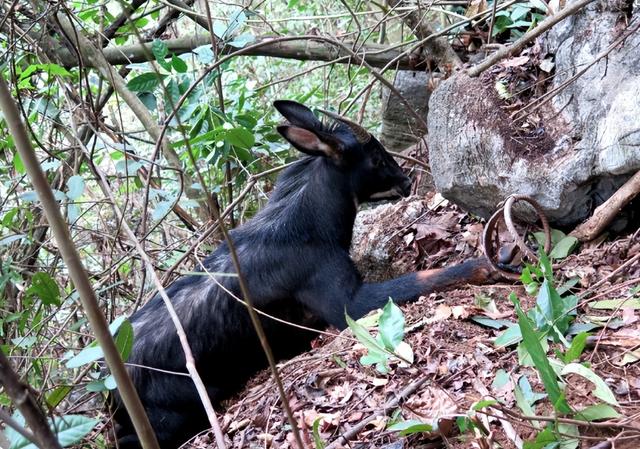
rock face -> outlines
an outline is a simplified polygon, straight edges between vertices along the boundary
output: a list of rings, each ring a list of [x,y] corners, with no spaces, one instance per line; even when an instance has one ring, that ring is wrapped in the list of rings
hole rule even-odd
[[[606,57],[594,62],[614,42],[626,33],[624,13],[610,5],[616,2],[594,2],[582,12],[556,25],[546,38],[547,52],[555,54],[555,76],[552,89],[569,84],[537,112],[542,118],[542,125],[535,136],[517,135],[510,114],[514,111],[506,111],[504,101],[497,95],[491,73],[475,79],[460,75],[447,80],[431,96],[428,120],[429,159],[437,189],[446,197],[467,210],[486,218],[506,196],[516,193],[531,195],[541,203],[552,222],[557,226],[571,226],[584,220],[640,167],[640,32],[632,33]],[[578,78],[569,82],[578,71],[593,65]]]
[[[383,122],[380,140],[387,149],[400,152],[418,141],[421,136],[425,134],[426,130],[407,110],[397,97],[385,89],[383,93]],[[427,89],[429,78],[425,72],[397,71],[394,86],[408,101],[415,110],[426,120],[430,93]]]

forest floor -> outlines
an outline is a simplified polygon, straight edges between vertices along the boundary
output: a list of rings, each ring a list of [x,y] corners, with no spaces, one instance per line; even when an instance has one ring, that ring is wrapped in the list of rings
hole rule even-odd
[[[495,340],[511,322],[518,322],[514,305],[508,298],[513,291],[526,311],[536,306],[536,296],[528,296],[522,283],[508,283],[483,286],[462,286],[455,290],[431,295],[402,308],[406,322],[404,341],[413,348],[414,362],[409,366],[391,361],[389,374],[381,374],[372,366],[364,366],[359,360],[367,351],[350,330],[318,336],[311,351],[279,365],[285,388],[305,445],[310,448],[463,448],[548,448],[577,449],[638,448],[640,429],[640,294],[640,262],[616,272],[629,259],[640,252],[640,235],[628,235],[581,245],[575,253],[554,264],[554,281],[556,288],[569,287],[563,297],[575,294],[578,299],[575,320],[566,335],[568,342],[581,330],[589,330],[590,336],[578,361],[589,367],[606,385],[615,397],[615,416],[605,411],[600,421],[590,423],[569,418],[551,426],[560,443],[531,442],[554,418],[554,413],[537,370],[518,355],[517,345],[497,346]],[[220,419],[231,448],[296,448],[273,378],[265,371],[254,378],[242,393],[229,402]],[[429,219],[441,223],[444,215],[456,231],[452,237],[447,231],[448,257],[441,258],[443,263],[458,263],[460,251],[455,251],[456,242],[478,242],[482,226],[452,206],[445,206],[427,220],[404,229],[406,235],[400,235],[407,251],[415,251],[415,238],[406,238],[431,226]],[[577,410],[603,403],[603,387],[575,374],[567,374],[563,387],[570,408]],[[438,431],[414,433],[406,436],[388,428],[391,424],[408,419],[438,425]],[[192,448],[212,447],[213,436],[205,434],[192,441]],[[567,351],[561,344],[550,342],[549,358],[554,358],[554,349]],[[432,238],[445,238],[445,234],[431,233]],[[484,400],[485,407],[474,406]]]

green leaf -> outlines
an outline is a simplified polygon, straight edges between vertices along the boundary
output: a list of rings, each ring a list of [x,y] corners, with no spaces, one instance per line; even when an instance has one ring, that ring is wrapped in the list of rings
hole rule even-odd
[[[154,211],[153,209],[152,218],[154,220],[158,220],[166,216],[171,209],[174,204],[174,201],[161,201],[156,204]]]
[[[188,67],[185,61],[177,56],[176,55],[172,55],[171,64],[174,69],[179,73],[186,73],[188,69]]]
[[[498,390],[505,386],[510,380],[510,375],[503,369],[499,369],[496,373],[495,377],[492,383],[492,387],[494,390]]]
[[[496,329],[501,329],[505,327],[517,327],[512,321],[499,319],[494,319],[479,315],[471,316],[471,320],[476,322],[479,324]]]
[[[522,390],[518,384],[514,388],[514,397],[517,405],[523,413],[524,415],[531,416],[535,416],[535,411],[533,408],[531,403],[526,399],[524,394]],[[531,421],[531,423],[534,427],[539,428],[539,422],[535,421]]]
[[[518,317],[519,326],[522,333],[524,347],[527,349],[539,374],[551,401],[555,408],[560,412],[565,414],[571,411],[563,396],[555,373],[552,368],[539,340],[528,318],[521,308],[516,302],[515,306]]]
[[[14,153],[13,160],[13,165],[16,172],[20,174],[24,174],[26,173],[26,169],[18,152],[17,151]]]
[[[154,94],[150,92],[138,92],[137,96],[149,111],[155,111],[157,108],[157,102],[156,98]]]
[[[50,427],[55,433],[59,442],[62,447],[67,447],[75,444],[82,440],[88,433],[92,431],[99,421],[95,419],[90,418],[80,415],[67,415],[60,417],[55,417],[53,421],[49,420]],[[17,433],[18,438],[11,441],[10,449],[38,449],[38,447]]]
[[[576,424],[558,423],[558,433],[563,434],[562,438],[560,442],[559,449],[576,449],[581,441],[579,439],[580,433],[578,428]],[[576,438],[569,438],[565,435],[571,435]]]
[[[155,39],[152,43],[151,48],[152,53],[156,59],[157,62],[163,62],[169,51],[166,43],[159,39]]]
[[[577,412],[575,418],[587,421],[593,421],[609,419],[615,419],[621,417],[621,414],[617,412],[614,408],[607,404],[598,404],[589,406],[584,409]]]
[[[320,435],[319,429],[319,425],[321,420],[322,419],[318,418],[314,421],[312,431],[315,447],[317,449],[323,449],[325,448],[325,444]]]
[[[519,380],[518,384],[523,394],[525,399],[531,404],[533,404],[539,400],[543,399],[547,397],[547,395],[543,393],[537,393],[533,391],[531,386],[526,375],[522,375]]]
[[[71,176],[67,182],[67,189],[68,187],[67,196],[72,201],[80,197],[84,193],[85,184],[84,180],[80,175]]]
[[[93,346],[88,346],[83,349],[75,356],[70,359],[66,362],[66,367],[70,369],[79,367],[93,362],[103,357],[104,355],[101,347],[95,345]]]
[[[484,408],[489,406],[498,404],[499,403],[497,400],[491,399],[486,399],[488,400],[483,400],[476,402],[478,403],[473,404],[472,409],[476,411],[478,411]]]
[[[388,427],[387,430],[392,431],[398,431],[400,436],[406,436],[418,433],[429,432],[433,432],[433,426],[430,424],[424,423],[418,420],[406,420],[394,424]]]
[[[255,37],[251,34],[247,33],[244,33],[237,36],[227,44],[229,45],[237,48],[241,48],[246,46],[246,45],[255,41]]]
[[[117,334],[116,333],[115,342],[116,346],[122,358],[122,360],[126,362],[130,354],[133,345],[134,337],[133,327],[129,321],[125,320],[120,327]]]
[[[60,290],[58,285],[54,279],[48,274],[43,272],[39,272],[33,275],[31,285],[27,290],[27,294],[36,296],[46,305],[54,305],[59,306],[61,305],[60,296]]]
[[[525,441],[523,444],[523,449],[552,449],[558,446],[556,444],[554,447],[553,443],[557,442],[557,438],[551,426],[548,426],[541,432],[537,434],[535,440],[531,441]]]
[[[388,373],[388,368],[387,364],[389,359],[389,355],[377,340],[371,336],[367,329],[360,324],[353,320],[345,313],[345,316],[348,326],[360,342],[366,347],[368,352],[365,356],[361,357],[360,361],[364,366],[369,365],[376,364],[376,368],[380,373]]]
[[[225,136],[225,140],[232,145],[242,148],[246,149],[250,149],[255,143],[255,137],[251,132],[244,128],[234,128],[226,131]]]
[[[571,345],[567,351],[564,355],[563,359],[564,363],[569,363],[573,361],[578,359],[582,353],[586,345],[587,338],[589,334],[585,332],[581,332],[572,339]]]
[[[550,259],[562,259],[567,257],[577,246],[579,242],[577,238],[571,236],[567,236],[560,240],[557,244],[553,249],[549,255]]]
[[[386,349],[393,351],[403,339],[404,335],[404,330],[405,320],[401,310],[390,298],[389,300],[383,309],[383,312],[379,320],[379,334]]]
[[[167,75],[156,74],[155,72],[148,72],[137,76],[131,79],[127,84],[128,89],[134,92],[152,92],[160,83]]]
[[[53,409],[70,393],[73,387],[68,385],[64,385],[56,388],[54,390],[47,394],[45,399],[48,406]]]
[[[513,325],[506,330],[497,337],[494,341],[494,345],[497,347],[507,347],[519,343],[522,339],[522,334],[519,325]]]
[[[590,369],[581,364],[575,363],[570,363],[563,368],[562,373],[563,376],[571,373],[579,375],[593,383],[595,387],[593,394],[600,399],[612,405],[619,405],[611,390],[601,377]]]

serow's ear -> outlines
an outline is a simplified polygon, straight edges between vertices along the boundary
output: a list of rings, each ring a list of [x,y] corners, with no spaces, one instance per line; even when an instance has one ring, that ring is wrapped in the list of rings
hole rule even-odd
[[[323,156],[338,159],[341,157],[341,152],[337,145],[324,142],[314,133],[306,129],[295,126],[287,125],[281,125],[277,127],[278,132],[298,150],[306,154],[313,156]]]
[[[286,100],[276,100],[273,104],[276,109],[287,119],[287,121],[293,125],[308,129],[315,129],[319,130],[322,126],[320,121],[316,117],[310,109],[303,105],[294,101]]]

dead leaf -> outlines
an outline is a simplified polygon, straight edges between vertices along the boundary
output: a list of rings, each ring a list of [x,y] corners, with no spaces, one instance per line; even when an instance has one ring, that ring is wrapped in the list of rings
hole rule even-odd
[[[515,57],[504,61],[500,63],[503,67],[514,67],[521,66],[529,62],[530,58],[527,56],[518,56],[520,57]]]

